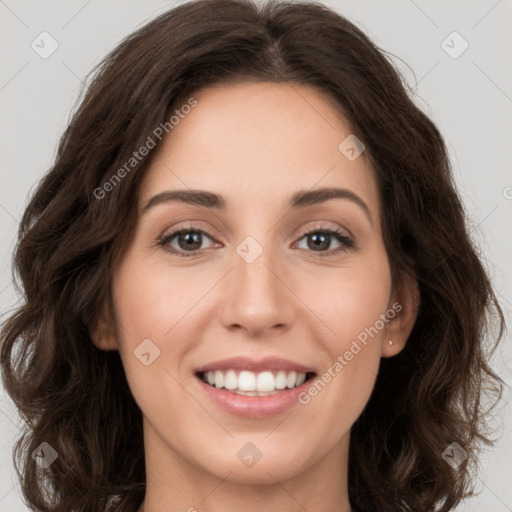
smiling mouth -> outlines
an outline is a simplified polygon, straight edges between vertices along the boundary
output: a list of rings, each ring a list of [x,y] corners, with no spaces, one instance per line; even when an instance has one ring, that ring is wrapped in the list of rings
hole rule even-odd
[[[232,369],[221,371],[196,372],[196,376],[205,383],[214,388],[245,396],[266,396],[279,394],[301,386],[315,377],[317,373],[311,372],[303,373],[287,370],[255,372],[244,370],[240,371]]]

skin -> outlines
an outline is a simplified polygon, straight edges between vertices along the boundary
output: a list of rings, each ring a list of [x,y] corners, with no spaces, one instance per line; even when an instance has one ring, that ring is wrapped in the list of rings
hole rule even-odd
[[[332,102],[313,88],[288,84],[245,83],[214,86],[194,94],[199,104],[175,127],[159,148],[140,191],[137,229],[111,282],[117,326],[100,320],[93,337],[96,345],[105,350],[119,350],[133,396],[143,413],[147,479],[144,512],[180,511],[223,512],[247,511],[294,512],[302,507],[309,512],[349,512],[347,475],[350,429],[366,405],[373,388],[381,357],[392,357],[402,350],[414,323],[419,298],[416,283],[406,279],[399,288],[392,289],[390,269],[381,230],[381,211],[375,177],[362,156],[350,162],[337,148],[352,131]],[[193,371],[202,364],[243,354],[257,359],[271,354],[316,368],[317,376],[326,372],[361,332],[373,325],[397,301],[403,309],[379,331],[307,405],[298,403],[282,414],[264,419],[247,419],[227,413],[203,395]],[[222,194],[228,207],[223,211],[176,202],[161,203],[142,214],[142,208],[153,195],[172,189],[200,189]],[[367,203],[371,221],[360,206],[348,199],[334,199],[294,211],[286,206],[293,192],[331,186],[349,189]],[[180,257],[155,244],[159,237],[190,222],[205,232],[199,255]],[[308,232],[320,225],[352,234],[356,246],[326,257],[342,245],[334,237],[316,252]],[[253,237],[264,251],[249,265],[235,250],[247,236]],[[161,353],[148,367],[133,355],[138,345],[149,337]],[[240,462],[236,453],[249,441],[263,454],[251,469]],[[188,248],[175,237],[169,245],[185,254]]]

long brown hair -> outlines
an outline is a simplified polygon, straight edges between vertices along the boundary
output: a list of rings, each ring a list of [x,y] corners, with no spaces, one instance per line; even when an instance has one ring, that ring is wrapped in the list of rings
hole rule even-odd
[[[382,228],[395,282],[407,272],[418,281],[421,297],[418,317],[405,349],[398,356],[382,360],[374,392],[352,429],[349,466],[349,499],[359,512],[450,511],[472,490],[472,471],[481,442],[491,443],[483,404],[501,395],[501,380],[489,367],[489,357],[504,332],[504,318],[476,247],[471,239],[464,210],[454,185],[445,144],[436,126],[415,104],[398,71],[364,33],[343,17],[318,2],[269,1],[261,4],[247,0],[197,0],[170,9],[126,38],[98,67],[59,144],[55,162],[32,195],[21,220],[13,264],[17,289],[24,299],[3,324],[1,334],[1,363],[3,384],[27,424],[12,453],[24,498],[35,510],[57,512],[104,510],[110,498],[119,495],[114,510],[132,511],[141,504],[145,491],[145,469],[141,412],[130,393],[118,351],[101,351],[92,343],[90,334],[105,303],[110,304],[110,282],[135,227],[140,183],[154,155],[152,151],[108,188],[104,186],[146,142],[148,137],[199,89],[227,81],[270,81],[313,86],[333,100],[363,143],[379,186],[382,208]],[[58,458],[44,471],[33,459],[31,453],[45,441],[58,453]],[[440,455],[454,441],[470,456],[455,470]]]

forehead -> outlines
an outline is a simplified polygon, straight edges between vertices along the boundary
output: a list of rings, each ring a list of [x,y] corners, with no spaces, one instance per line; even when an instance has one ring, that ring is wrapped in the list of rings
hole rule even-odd
[[[198,104],[182,116],[162,142],[145,178],[141,195],[141,205],[153,194],[174,188],[207,189],[223,195],[229,200],[252,201],[267,205],[281,203],[297,190],[327,187],[347,187],[362,197],[378,215],[378,195],[374,174],[364,158],[364,154],[352,161],[339,149],[340,143],[352,135],[350,126],[332,100],[313,88],[295,84],[265,82],[215,85],[192,94]]]

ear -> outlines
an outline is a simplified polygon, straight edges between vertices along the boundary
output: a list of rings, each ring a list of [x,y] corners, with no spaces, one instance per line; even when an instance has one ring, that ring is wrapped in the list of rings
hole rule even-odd
[[[114,323],[114,317],[110,313],[110,309],[106,300],[104,306],[94,326],[90,330],[90,335],[93,342],[96,347],[102,350],[118,350],[119,348],[118,340]]]
[[[404,348],[408,338],[414,326],[420,304],[420,294],[418,284],[415,278],[408,274],[404,273],[399,284],[391,295],[387,316],[389,320],[384,329],[381,348],[381,357],[391,357],[396,355]]]

